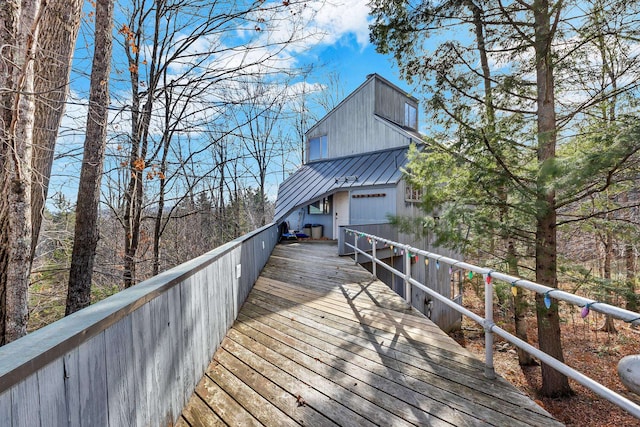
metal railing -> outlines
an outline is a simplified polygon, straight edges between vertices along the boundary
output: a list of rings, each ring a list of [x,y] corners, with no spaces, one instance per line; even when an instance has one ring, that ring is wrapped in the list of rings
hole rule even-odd
[[[545,300],[552,298],[583,307],[583,309],[596,311],[624,321],[633,325],[640,325],[640,314],[553,288],[487,268],[478,266],[373,235],[345,227],[345,232],[355,236],[355,244],[344,243],[355,251],[355,260],[358,264],[358,254],[372,262],[372,274],[377,277],[376,265],[379,265],[398,276],[404,278],[405,286],[405,299],[411,305],[411,286],[415,286],[441,302],[473,320],[482,326],[485,332],[485,377],[492,379],[496,377],[493,362],[493,334],[522,349],[549,366],[593,391],[593,392],[622,408],[637,418],[640,418],[640,406],[578,371],[506,331],[495,324],[493,320],[493,288],[492,279],[503,281],[513,287],[517,287],[545,295]],[[417,281],[411,277],[411,256],[420,256],[435,261],[436,265],[445,264],[452,268],[458,268],[483,275],[485,288],[485,317],[478,315]],[[378,241],[389,248],[405,252],[405,272],[400,271],[376,258],[376,250]],[[371,247],[371,254],[358,248],[358,241],[363,238],[367,239],[366,246]]]

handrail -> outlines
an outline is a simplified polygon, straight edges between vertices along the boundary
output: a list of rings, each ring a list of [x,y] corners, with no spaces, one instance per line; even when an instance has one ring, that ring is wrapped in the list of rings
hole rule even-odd
[[[560,300],[605,314],[634,325],[640,325],[640,314],[604,303],[538,284],[534,282],[444,256],[349,228],[345,228],[345,232],[355,235],[354,244],[344,243],[355,250],[355,260],[357,264],[359,253],[373,263],[373,274],[376,275],[376,265],[379,265],[405,280],[405,297],[410,305],[410,285],[415,286],[441,302],[483,326],[485,333],[485,377],[492,379],[496,377],[493,365],[493,333],[541,360],[544,363],[593,391],[600,396],[622,408],[637,418],[640,418],[640,405],[637,404],[551,356],[497,326],[493,321],[493,290],[492,279],[504,281],[514,287],[518,287]],[[435,262],[478,273],[483,275],[485,287],[485,317],[476,314],[412,278],[409,262],[405,262],[405,272],[400,271],[379,260],[377,256],[377,242],[381,242],[392,249],[396,248],[407,252],[407,261],[413,255],[420,255]],[[372,255],[358,248],[358,240],[363,237],[371,241]]]

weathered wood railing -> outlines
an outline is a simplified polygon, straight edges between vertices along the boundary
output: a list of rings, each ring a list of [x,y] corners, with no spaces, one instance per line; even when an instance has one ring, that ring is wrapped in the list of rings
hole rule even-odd
[[[0,348],[0,424],[11,426],[149,426],[171,425],[175,422],[237,314],[278,240],[277,225],[271,224],[224,245],[204,255],[165,272]]]

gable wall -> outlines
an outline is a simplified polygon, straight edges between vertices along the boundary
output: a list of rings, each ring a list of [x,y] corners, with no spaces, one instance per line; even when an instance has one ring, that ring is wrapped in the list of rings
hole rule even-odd
[[[377,79],[372,79],[348,97],[348,98],[307,133],[307,154],[308,152],[308,140],[318,136],[327,135],[328,143],[328,158],[335,158],[383,150],[408,145],[409,141],[407,137],[375,117],[376,99],[376,89],[383,90],[382,95],[390,101],[381,101],[379,107],[388,116],[400,117],[399,123],[403,123],[404,107],[404,100],[409,99]],[[394,108],[398,110],[395,115],[390,113]]]
[[[404,115],[405,103],[408,103],[416,108],[416,115],[417,113],[417,103],[414,99],[410,98],[405,94],[390,86],[385,82],[381,80],[375,80],[377,96],[375,102],[375,113],[400,125],[404,125]]]

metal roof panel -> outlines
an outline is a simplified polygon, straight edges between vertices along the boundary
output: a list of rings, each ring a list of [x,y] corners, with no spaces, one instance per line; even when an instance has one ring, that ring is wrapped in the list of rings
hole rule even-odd
[[[389,150],[315,162],[304,165],[280,184],[276,204],[274,219],[278,222],[294,210],[340,189],[347,188],[367,187],[397,183],[402,177],[401,168],[405,165],[408,147],[402,147]]]

